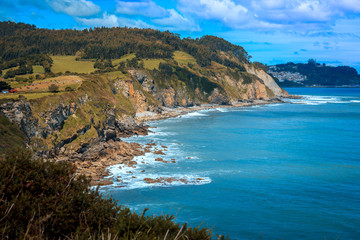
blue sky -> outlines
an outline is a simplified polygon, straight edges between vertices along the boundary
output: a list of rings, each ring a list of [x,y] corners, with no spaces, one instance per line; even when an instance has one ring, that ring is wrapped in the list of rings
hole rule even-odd
[[[0,0],[0,21],[9,20],[34,24],[39,27],[52,29],[71,28],[81,29],[98,26],[121,26],[167,30],[178,33],[183,37],[200,37],[207,34],[219,36],[233,43],[243,46],[255,60],[268,64],[273,64],[291,61],[298,62],[304,62],[310,58],[315,58],[319,62],[324,62],[330,65],[350,65],[360,70],[360,0],[215,0],[81,0]]]

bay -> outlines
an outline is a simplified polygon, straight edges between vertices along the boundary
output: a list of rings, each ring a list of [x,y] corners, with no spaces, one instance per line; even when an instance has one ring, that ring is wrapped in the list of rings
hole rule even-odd
[[[117,166],[111,167],[112,178],[121,177],[126,186],[121,188],[114,186],[106,189],[119,203],[139,212],[145,208],[149,208],[148,214],[175,214],[177,223],[187,222],[189,226],[197,226],[204,222],[202,226],[214,227],[214,233],[227,234],[233,239],[270,239],[360,239],[360,88],[288,88],[289,93],[303,96],[303,99],[289,99],[287,103],[239,108],[220,108],[195,112],[179,117],[150,123],[154,132],[148,136],[134,137],[127,140],[145,144],[153,140],[159,149],[163,145],[167,146],[164,156],[160,156],[169,163],[154,161],[159,156],[151,153],[138,158],[137,168],[128,173],[128,169]],[[146,184],[143,178],[184,178],[188,183],[177,181],[166,184]],[[174,158],[176,163],[170,163]]]

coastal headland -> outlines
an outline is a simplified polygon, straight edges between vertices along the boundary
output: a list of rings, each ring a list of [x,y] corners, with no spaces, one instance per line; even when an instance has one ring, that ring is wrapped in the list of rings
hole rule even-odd
[[[56,30],[38,29],[32,25],[1,22],[0,25],[9,33],[1,38],[10,44],[15,38],[18,45],[15,49],[9,48],[14,54],[0,53],[3,60],[0,80],[4,89],[0,97],[1,129],[12,129],[5,131],[0,140],[2,153],[15,151],[16,147],[31,149],[37,157],[51,161],[70,162],[76,166],[78,175],[83,174],[91,178],[94,185],[107,185],[114,181],[107,178],[107,169],[111,166],[119,164],[136,167],[135,156],[140,156],[150,151],[158,153],[157,162],[172,163],[177,160],[162,160],[161,155],[166,153],[166,149],[158,146],[129,143],[121,139],[136,135],[145,135],[149,133],[148,121],[177,117],[190,112],[214,108],[240,107],[281,102],[283,98],[291,97],[284,89],[280,88],[272,77],[267,73],[262,64],[250,61],[250,56],[242,47],[215,36],[205,36],[199,39],[182,39],[176,34],[149,29],[103,28],[94,31]],[[183,179],[144,179],[145,183],[158,182],[187,181]],[[30,42],[32,47],[42,49],[37,54],[25,52]],[[82,47],[66,37],[70,32]],[[40,41],[28,41],[24,39],[46,39]],[[110,33],[114,38],[103,38]]]

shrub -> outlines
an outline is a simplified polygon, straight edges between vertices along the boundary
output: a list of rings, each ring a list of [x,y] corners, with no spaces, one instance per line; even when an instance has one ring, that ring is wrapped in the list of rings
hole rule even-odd
[[[28,79],[24,77],[17,77],[14,79],[18,82],[28,82]]]
[[[172,66],[169,64],[160,62],[159,65],[159,70],[163,73],[168,76],[170,76],[173,72]]]
[[[68,85],[65,89],[65,91],[70,92],[75,90],[69,86]]]
[[[55,163],[32,158],[30,152],[23,152],[4,158],[0,158],[0,212],[4,213],[0,222],[0,239],[104,239],[99,236],[111,236],[111,239],[173,239],[198,239],[211,239],[211,229],[187,228],[186,224],[182,226],[173,222],[174,216],[164,215],[153,217],[145,216],[146,208],[142,214],[131,212],[128,208],[120,206],[111,198],[102,196],[98,191],[89,189],[89,180],[82,176],[75,177],[75,167],[63,162]]]
[[[27,100],[27,99],[24,95],[20,95],[18,96],[19,100]]]
[[[94,68],[101,69],[111,68],[113,67],[112,65],[112,61],[109,59],[97,59],[95,63],[94,64]]]
[[[51,84],[48,88],[49,91],[52,92],[58,92],[59,90],[59,86],[55,84]]]
[[[11,87],[7,82],[1,81],[0,82],[0,91],[3,90],[7,89],[11,89]]]

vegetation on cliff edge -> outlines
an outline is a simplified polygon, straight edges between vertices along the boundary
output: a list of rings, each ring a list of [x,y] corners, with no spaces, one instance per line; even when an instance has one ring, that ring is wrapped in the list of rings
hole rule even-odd
[[[145,215],[146,208],[142,214],[138,214],[125,207],[118,205],[116,201],[111,198],[102,195],[96,190],[90,189],[88,180],[83,176],[75,177],[75,168],[71,165],[63,163],[54,163],[32,158],[30,152],[24,152],[5,158],[0,158],[0,210],[3,214],[0,219],[0,239],[7,239],[140,239],[211,239],[211,229],[203,228],[189,228],[186,224],[182,225],[174,223],[174,217],[169,215],[151,216]]]

